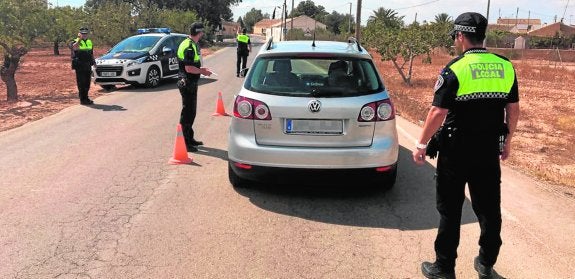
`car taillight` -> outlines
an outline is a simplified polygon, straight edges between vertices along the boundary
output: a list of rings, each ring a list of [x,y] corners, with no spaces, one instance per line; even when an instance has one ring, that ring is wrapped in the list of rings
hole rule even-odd
[[[358,122],[368,122],[385,121],[394,119],[395,115],[393,105],[390,99],[386,99],[380,101],[369,103],[365,105],[361,108],[360,113],[358,117]]]
[[[237,96],[234,103],[234,116],[238,118],[246,119],[267,120],[272,120],[271,114],[267,105],[260,101],[248,98],[241,96]]]

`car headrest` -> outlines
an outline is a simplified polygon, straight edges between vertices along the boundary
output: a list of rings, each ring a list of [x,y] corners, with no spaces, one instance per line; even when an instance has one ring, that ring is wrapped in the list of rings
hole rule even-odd
[[[342,72],[347,73],[347,64],[345,61],[341,60],[340,60],[330,64],[328,71],[328,74],[334,72]]]
[[[276,72],[291,72],[292,68],[291,66],[291,62],[288,60],[285,59],[281,60],[275,60],[273,67],[273,70]]]

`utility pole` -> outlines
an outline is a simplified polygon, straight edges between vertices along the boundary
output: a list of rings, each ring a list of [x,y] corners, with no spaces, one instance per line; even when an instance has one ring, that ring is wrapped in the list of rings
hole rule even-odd
[[[487,10],[486,15],[487,22],[489,22],[489,18],[490,6],[490,0],[488,0]],[[487,40],[487,36],[486,36],[483,42],[483,47],[486,48]],[[487,33],[487,30],[486,31]]]
[[[348,32],[351,36],[351,32],[352,16],[352,2],[349,2],[350,7],[349,16],[349,24]]]
[[[292,0],[292,4],[291,8],[292,8],[290,13],[291,23],[290,32],[291,30],[293,34],[293,18],[294,4],[294,0]],[[293,39],[293,35],[292,34],[291,39]]]
[[[357,0],[356,20],[356,29],[355,33],[356,40],[360,40],[361,21],[361,14],[362,0]]]

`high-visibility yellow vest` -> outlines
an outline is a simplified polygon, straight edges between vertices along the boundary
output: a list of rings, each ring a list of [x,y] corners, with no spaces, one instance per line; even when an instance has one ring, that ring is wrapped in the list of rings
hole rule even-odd
[[[237,40],[238,42],[247,44],[249,40],[249,36],[248,36],[244,34],[240,34],[237,36]]]
[[[198,52],[196,44],[191,40],[192,39],[187,38],[180,44],[177,52],[177,56],[179,60],[184,60],[185,52],[190,46],[191,45],[194,50],[195,53],[194,58],[194,63],[200,63],[200,56]]]
[[[475,99],[490,99],[494,98],[501,99],[505,99],[510,92],[515,80],[515,72],[511,62],[491,53],[485,52],[471,52],[465,54],[461,59],[451,65],[450,68],[456,76],[459,82],[459,87],[456,96],[456,101],[463,101]]]
[[[88,51],[93,49],[93,45],[91,40],[89,39],[83,40],[79,40],[81,39],[77,38],[73,41],[77,43],[78,43],[79,47],[78,50],[83,51]]]

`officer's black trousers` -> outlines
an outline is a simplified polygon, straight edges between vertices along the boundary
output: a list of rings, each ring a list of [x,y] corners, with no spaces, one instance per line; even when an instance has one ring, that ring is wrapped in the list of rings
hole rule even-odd
[[[440,222],[435,243],[436,259],[438,264],[447,270],[453,270],[455,266],[455,261],[460,238],[460,228],[462,213],[462,207],[465,197],[465,185],[468,184],[473,209],[478,219],[481,232],[479,242],[480,247],[479,254],[479,260],[483,265],[492,266],[496,262],[502,242],[500,235],[501,229],[501,207],[500,182],[501,174],[499,156],[495,142],[489,148],[472,150],[471,149],[486,143],[479,143],[475,145],[469,143],[459,149],[454,145],[452,150],[440,150],[437,166],[437,182],[436,186],[437,194],[437,206],[440,216]]]
[[[239,75],[241,70],[245,69],[247,66],[247,59],[248,55],[247,54],[237,53],[236,74]],[[240,67],[241,65],[241,69]]]
[[[197,103],[197,94],[198,86],[197,81],[192,81],[186,80],[187,83],[185,87],[179,89],[182,97],[182,108],[180,118],[180,123],[182,127],[182,130],[186,143],[188,143],[194,139],[194,131],[192,127],[196,117]]]
[[[84,102],[88,100],[89,99],[88,94],[90,88],[91,80],[91,70],[86,70],[82,69],[84,70],[76,70],[76,76],[78,91],[80,101]]]

